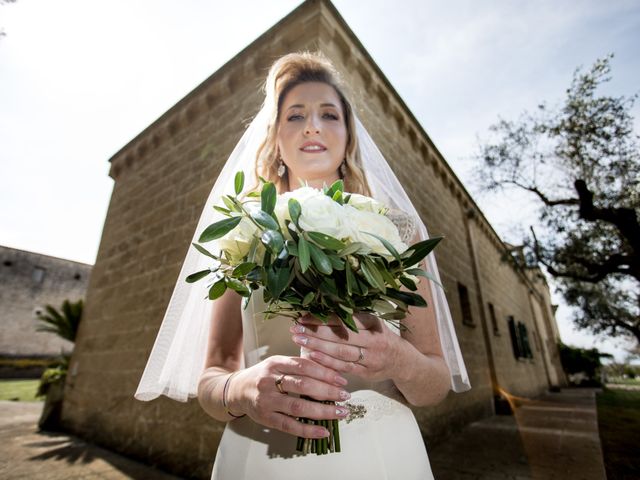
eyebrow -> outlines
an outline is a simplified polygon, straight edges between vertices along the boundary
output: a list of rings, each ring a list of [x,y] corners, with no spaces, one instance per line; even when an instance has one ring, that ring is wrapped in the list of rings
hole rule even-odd
[[[337,108],[335,104],[331,103],[324,103],[319,106],[321,107],[332,107]],[[291,105],[287,110],[294,108],[303,108],[306,106],[302,104],[294,104],[296,105]]]

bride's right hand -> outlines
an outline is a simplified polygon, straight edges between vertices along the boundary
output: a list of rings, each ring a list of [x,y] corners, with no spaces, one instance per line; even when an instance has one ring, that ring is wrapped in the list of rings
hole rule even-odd
[[[283,377],[281,387],[287,393],[305,395],[318,400],[345,401],[350,395],[342,388],[348,382],[335,371],[306,358],[275,355],[239,372],[232,378],[228,390],[227,400],[230,411],[234,413],[245,413],[256,422],[269,428],[273,428],[297,436],[308,438],[318,438],[327,437],[330,433],[323,427],[304,424],[298,421],[295,417],[318,419],[344,419],[348,413],[347,409],[280,393],[275,383],[278,378]]]

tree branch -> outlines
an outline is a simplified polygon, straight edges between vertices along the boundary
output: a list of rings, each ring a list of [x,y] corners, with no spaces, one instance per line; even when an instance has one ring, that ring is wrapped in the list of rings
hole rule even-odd
[[[640,251],[640,225],[636,211],[630,208],[599,208],[594,206],[593,201],[593,193],[588,189],[585,180],[578,179],[574,183],[574,185],[579,197],[579,216],[585,220],[592,221],[601,220],[612,224],[617,227],[620,232],[629,242],[634,252]]]
[[[579,200],[574,198],[554,200],[549,199],[547,196],[536,187],[530,186],[526,186],[514,180],[507,180],[506,183],[510,183],[518,187],[533,193],[537,195],[544,204],[552,207],[558,205],[579,205]]]

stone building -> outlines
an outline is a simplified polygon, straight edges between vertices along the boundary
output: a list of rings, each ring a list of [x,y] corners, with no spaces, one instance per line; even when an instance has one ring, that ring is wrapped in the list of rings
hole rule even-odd
[[[36,331],[38,314],[44,311],[45,304],[59,308],[65,300],[76,301],[84,298],[92,267],[90,265],[31,252],[0,246],[0,357],[55,357],[63,351],[68,353],[73,349],[73,344],[58,337],[52,333]]]
[[[273,60],[286,53],[303,50],[320,50],[326,54],[343,74],[357,113],[405,186],[432,234],[444,234],[448,240],[438,247],[438,261],[473,388],[465,394],[451,394],[439,407],[414,409],[427,442],[436,440],[469,422],[494,413],[494,397],[501,391],[524,396],[536,395],[563,381],[555,344],[558,338],[546,283],[533,272],[522,273],[503,260],[506,248],[453,171],[333,5],[327,0],[306,1],[234,57],[113,156],[110,174],[115,183],[97,259],[89,286],[85,316],[81,326],[66,387],[63,419],[69,430],[117,450],[184,475],[207,479],[224,425],[204,415],[194,399],[185,405],[163,397],[148,404],[132,399],[205,201],[220,169],[240,137],[247,120],[257,112],[263,98],[259,88]]]

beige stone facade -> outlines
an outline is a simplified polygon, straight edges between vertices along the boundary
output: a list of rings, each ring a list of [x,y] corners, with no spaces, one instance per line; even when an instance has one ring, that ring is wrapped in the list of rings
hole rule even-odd
[[[506,248],[410,111],[332,5],[327,0],[306,1],[212,75],[111,158],[111,174],[115,183],[96,263],[89,287],[86,309],[67,383],[63,419],[71,430],[113,448],[184,475],[207,479],[224,425],[207,417],[194,400],[185,405],[162,398],[146,404],[132,399],[203,206],[214,180],[243,131],[243,126],[257,111],[263,98],[259,88],[271,63],[282,54],[302,50],[322,50],[343,74],[359,116],[405,186],[431,233],[447,237],[436,253],[473,389],[465,394],[452,394],[438,407],[414,409],[426,439],[434,441],[470,421],[493,414],[493,398],[499,387],[515,395],[535,395],[562,381],[555,347],[557,334],[546,285],[519,272],[501,260]],[[509,316],[524,326],[529,334],[532,358],[515,358],[507,321]]]
[[[91,270],[90,265],[23,250],[0,246],[0,357],[56,357],[62,352],[69,353],[73,348],[73,344],[51,333],[37,331],[36,327],[41,323],[37,317],[47,304],[59,309],[65,300],[76,301],[84,298]]]

